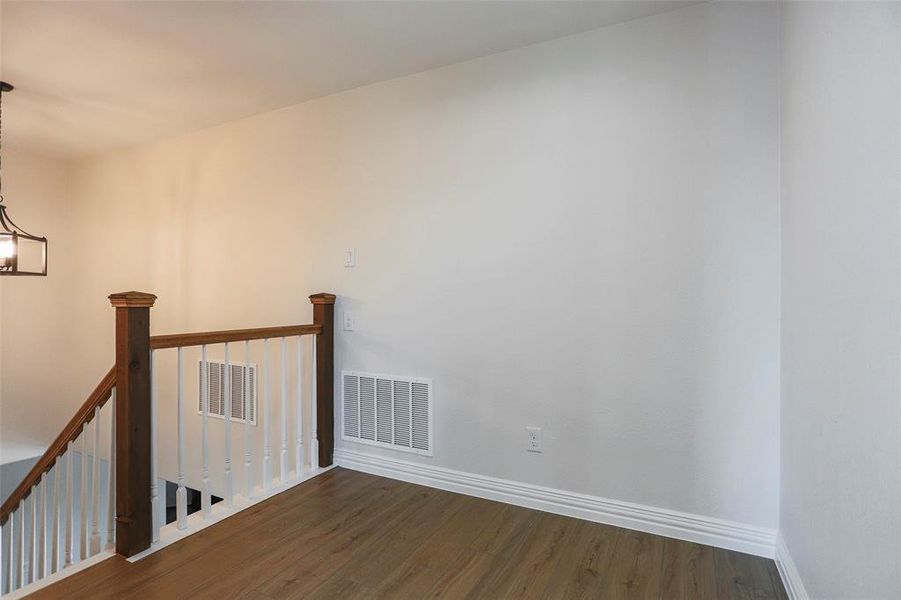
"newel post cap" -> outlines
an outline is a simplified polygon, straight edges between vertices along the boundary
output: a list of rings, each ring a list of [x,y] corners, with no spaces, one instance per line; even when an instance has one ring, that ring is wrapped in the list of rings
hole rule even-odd
[[[326,304],[331,305],[335,304],[336,298],[335,294],[325,293],[319,293],[308,296],[312,304]]]
[[[153,306],[157,296],[147,293],[135,291],[128,291],[109,295],[109,299],[112,306],[117,308],[121,307],[132,308],[146,307],[148,308]]]

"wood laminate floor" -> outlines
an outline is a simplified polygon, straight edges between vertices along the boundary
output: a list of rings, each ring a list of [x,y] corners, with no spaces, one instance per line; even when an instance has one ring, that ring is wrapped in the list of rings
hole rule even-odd
[[[35,593],[32,598],[150,599],[203,598],[275,599],[280,598],[403,598],[525,598],[786,599],[773,561],[725,550],[483,500],[337,468],[225,520],[133,564],[117,556]]]

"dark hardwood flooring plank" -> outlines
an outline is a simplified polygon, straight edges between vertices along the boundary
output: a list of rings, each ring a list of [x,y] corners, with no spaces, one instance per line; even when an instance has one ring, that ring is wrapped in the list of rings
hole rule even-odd
[[[665,538],[646,533],[622,529],[618,532],[616,544],[603,597],[612,599],[656,599],[659,593],[664,544]]]
[[[462,507],[449,519],[442,524],[420,547],[395,569],[374,589],[370,591],[371,598],[420,598],[426,596],[447,571],[456,571],[464,567],[477,553],[469,547],[473,542],[501,511],[504,505],[486,500],[475,498],[466,498]]]
[[[490,588],[495,576],[503,571],[505,566],[517,553],[529,534],[531,528],[538,520],[540,513],[509,505],[505,505],[495,513],[494,518],[487,520],[487,525],[461,553],[465,557],[455,564],[453,569],[446,570],[438,579],[425,598],[472,598],[487,597],[486,590]]]
[[[384,575],[382,568],[375,566],[382,560],[398,560],[405,547],[417,542],[401,539],[406,531],[411,538],[413,529],[418,529],[422,536],[428,535],[427,530],[430,520],[460,501],[461,497],[419,487],[416,494],[405,501],[370,514],[369,518],[308,555],[306,559],[296,564],[279,564],[272,579],[255,589],[256,597],[269,598],[303,597],[333,577],[349,579],[368,587],[367,582],[377,580]],[[372,568],[376,577],[360,577],[360,572]],[[411,553],[416,548],[408,548]],[[291,555],[290,547],[286,552]]]
[[[724,600],[750,600],[773,599],[777,597],[767,565],[767,559],[717,548],[713,550],[715,559],[717,582],[717,597]]]
[[[542,512],[521,543],[517,547],[517,551],[497,570],[490,586],[483,588],[486,595],[490,597],[531,598],[544,598],[544,590],[553,575],[562,554],[565,540],[573,533],[578,525],[577,520]]]
[[[493,553],[506,552],[510,546],[528,533],[530,524],[539,518],[541,513],[512,505],[505,505],[499,514],[492,520],[490,524],[471,544],[471,548],[479,552]]]
[[[330,578],[325,582],[316,588],[311,592],[302,596],[306,600],[333,600],[337,599],[346,600],[360,599],[361,600],[375,597],[372,591],[364,586],[346,578]]]
[[[546,597],[551,598],[584,599],[599,597],[607,580],[609,567],[617,539],[618,529],[610,526],[594,523],[587,523],[578,529],[562,561],[559,576],[550,581],[546,589]],[[570,568],[566,569],[568,563]]]
[[[668,538],[665,542],[660,599],[665,600],[717,600],[715,564],[712,547]]]
[[[437,496],[404,515],[399,515],[399,526],[384,532],[374,540],[366,553],[362,553],[347,565],[350,577],[359,582],[368,582],[380,577],[384,577],[399,567],[415,552],[442,526],[472,500],[462,495],[439,491]]]

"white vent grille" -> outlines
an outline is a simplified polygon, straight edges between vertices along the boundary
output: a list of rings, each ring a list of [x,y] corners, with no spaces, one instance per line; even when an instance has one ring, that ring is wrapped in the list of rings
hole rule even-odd
[[[257,366],[253,364],[231,363],[229,366],[231,378],[231,421],[244,422],[245,418],[245,405],[247,407],[251,424],[256,425],[257,404],[256,381]],[[224,362],[208,361],[209,371],[209,416],[224,419],[226,406],[225,389],[226,366]],[[198,414],[202,414],[203,407],[202,386],[198,384]],[[249,403],[245,403],[245,377],[249,377]],[[203,382],[203,362],[199,361],[198,381]]]
[[[375,445],[432,456],[432,384],[430,380],[414,378],[403,378],[378,374],[344,371],[342,375],[342,437],[346,440]]]

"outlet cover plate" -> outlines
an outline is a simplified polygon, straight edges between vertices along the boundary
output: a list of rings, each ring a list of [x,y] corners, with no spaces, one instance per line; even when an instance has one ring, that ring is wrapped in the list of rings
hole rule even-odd
[[[529,452],[538,453],[542,453],[542,431],[540,427],[526,427],[527,437],[527,446],[526,450]]]

